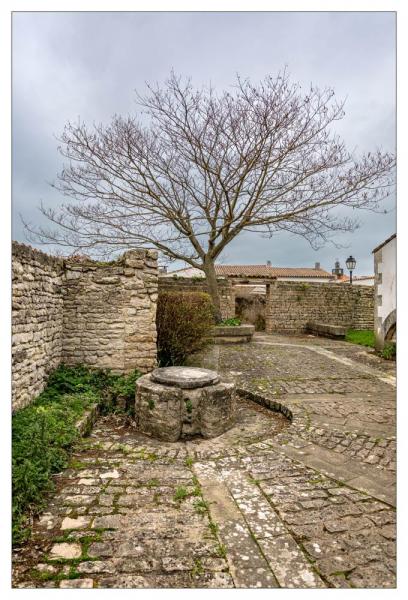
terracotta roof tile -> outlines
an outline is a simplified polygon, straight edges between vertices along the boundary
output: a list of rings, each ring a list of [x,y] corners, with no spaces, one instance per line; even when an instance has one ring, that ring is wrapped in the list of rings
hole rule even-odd
[[[353,274],[353,282],[375,279],[375,275],[371,275],[355,276]],[[340,277],[342,278],[336,280],[336,282],[341,283],[349,283],[350,279],[349,275],[344,275]]]
[[[272,277],[276,276],[281,277],[305,277],[309,278],[313,277],[320,278],[332,278],[332,275],[323,269],[305,268],[275,267],[266,265],[215,265],[216,273],[217,275],[242,277]]]

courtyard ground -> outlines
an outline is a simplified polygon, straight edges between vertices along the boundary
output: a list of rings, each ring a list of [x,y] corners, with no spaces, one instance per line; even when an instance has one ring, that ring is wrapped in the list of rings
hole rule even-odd
[[[395,562],[395,364],[376,357],[365,348],[347,343],[306,336],[287,337],[257,333],[252,343],[235,346],[215,346],[194,360],[195,364],[219,370],[224,378],[236,381],[239,390],[237,423],[234,428],[216,439],[171,443],[158,442],[136,432],[131,421],[120,415],[100,417],[90,436],[79,441],[69,467],[56,478],[58,488],[35,526],[30,543],[14,552],[13,585],[17,587],[107,588],[170,587],[288,587],[301,588],[396,587]]]

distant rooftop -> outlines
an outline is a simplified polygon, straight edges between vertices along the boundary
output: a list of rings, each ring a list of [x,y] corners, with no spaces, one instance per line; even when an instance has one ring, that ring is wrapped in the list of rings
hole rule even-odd
[[[353,282],[362,281],[374,280],[376,275],[372,274],[374,275],[363,275],[359,276],[353,275]],[[349,283],[350,279],[349,275],[342,275],[336,279],[336,283]]]
[[[310,268],[277,267],[266,265],[216,265],[215,267],[217,275],[244,277],[248,276],[259,277],[271,277],[275,276],[284,277],[305,277],[328,278],[332,279],[332,275],[322,269]]]
[[[332,279],[333,275],[320,268],[304,268],[276,267],[268,265],[215,265],[216,276],[248,278],[268,278],[280,277],[309,278]],[[197,269],[190,267],[186,267],[167,273],[168,276],[176,275],[189,277],[194,276],[200,276],[204,277],[204,273]]]

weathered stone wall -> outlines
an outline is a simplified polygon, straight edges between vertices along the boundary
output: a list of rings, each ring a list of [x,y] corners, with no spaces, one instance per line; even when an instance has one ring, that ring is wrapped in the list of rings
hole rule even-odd
[[[266,301],[266,332],[304,332],[309,321],[313,321],[357,329],[374,329],[374,291],[372,287],[365,286],[332,284],[285,282],[278,281],[270,285]]]
[[[364,285],[358,286],[353,286],[355,300],[353,308],[353,316],[352,327],[357,330],[368,329],[373,330],[374,326],[374,308],[375,294],[374,287],[370,286],[370,287]]]
[[[119,260],[108,263],[67,261],[49,256],[28,246],[14,242],[12,247],[13,285],[12,330],[13,334],[12,363],[13,411],[26,405],[42,391],[48,375],[61,361],[69,364],[84,363],[94,367],[110,368],[117,372],[128,372],[135,368],[145,373],[156,366],[157,252],[150,250],[133,250],[125,253]]]
[[[163,277],[159,277],[159,291],[205,292],[208,293],[208,288],[205,279],[199,279],[183,278],[179,277],[175,278]],[[233,286],[230,281],[223,279],[219,279],[218,284],[221,306],[222,319],[231,318],[235,316],[235,296]]]
[[[87,263],[67,263],[63,279],[63,342],[62,361],[67,364],[84,363],[100,368],[110,368],[117,372],[128,372],[137,367],[144,374],[156,366],[156,327],[155,323],[157,294],[157,252],[149,250],[133,250],[125,253],[119,260],[109,264],[91,262]]]
[[[47,375],[60,364],[62,353],[62,330],[63,306],[62,285],[63,261],[13,241],[12,250],[12,401],[13,410],[24,407],[38,394],[42,391]]]

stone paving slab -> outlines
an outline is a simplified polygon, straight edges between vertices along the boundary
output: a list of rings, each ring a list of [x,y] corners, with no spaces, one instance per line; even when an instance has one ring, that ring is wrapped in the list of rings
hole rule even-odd
[[[238,417],[236,425],[228,432],[212,440],[192,439],[186,442],[159,442],[141,434],[122,416],[100,417],[90,436],[79,441],[69,467],[56,478],[57,488],[43,514],[36,520],[31,541],[15,551],[13,559],[13,586],[21,587],[89,589],[94,588],[331,588],[395,587],[395,539],[396,533],[395,492],[395,391],[393,366],[347,343],[306,336],[290,337],[257,334],[254,342],[243,347],[219,346],[197,359],[202,367],[218,369],[224,379],[236,381],[242,397],[237,399]]]

